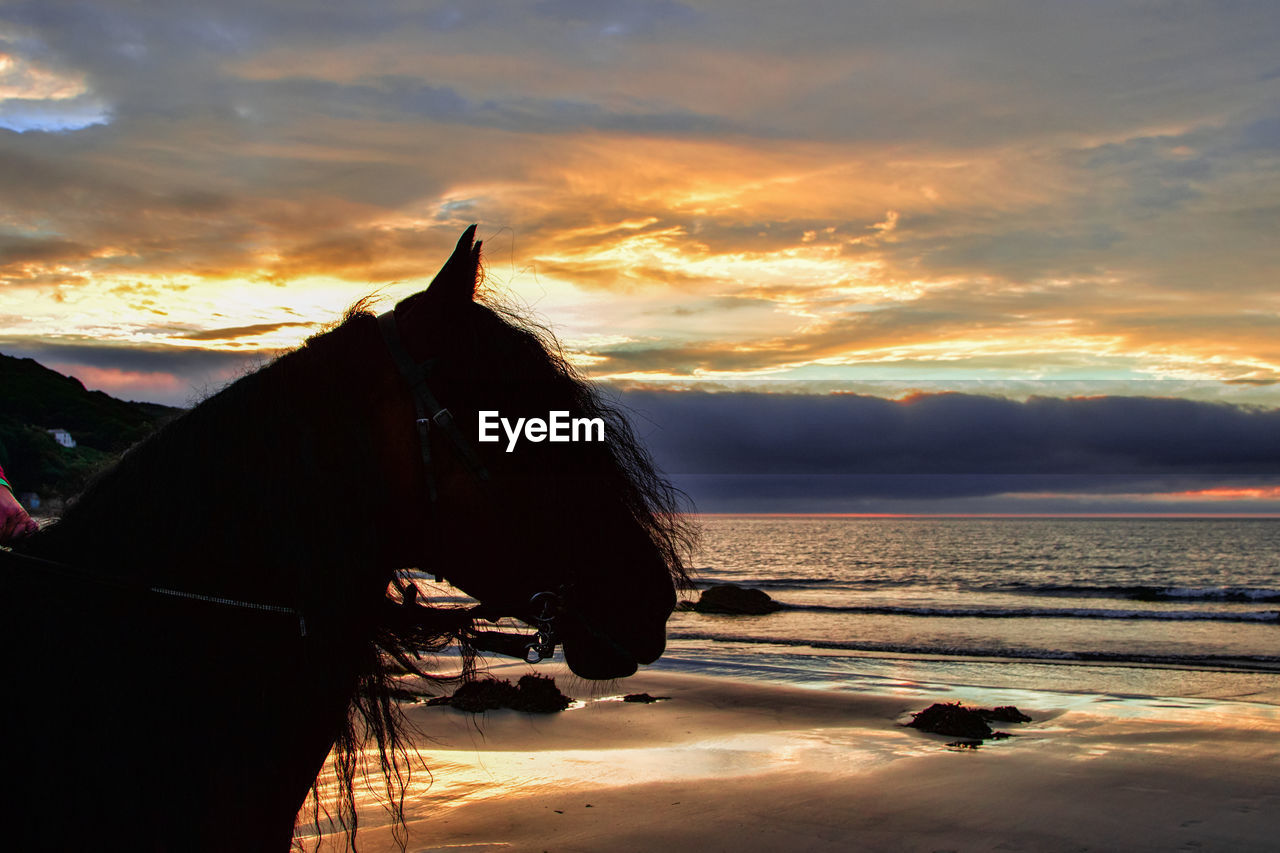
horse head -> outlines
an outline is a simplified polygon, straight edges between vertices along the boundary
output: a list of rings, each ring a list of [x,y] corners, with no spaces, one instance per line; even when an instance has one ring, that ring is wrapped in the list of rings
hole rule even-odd
[[[587,678],[621,677],[659,656],[691,536],[678,510],[677,493],[659,476],[621,414],[574,374],[549,335],[475,298],[480,248],[470,228],[434,282],[379,321],[361,311],[174,419],[94,481],[60,520],[22,543],[28,562],[5,572],[4,622],[17,640],[6,644],[11,679],[40,701],[19,701],[12,730],[26,732],[13,760],[29,770],[17,836],[33,848],[69,848],[92,832],[134,839],[146,849],[286,849],[298,811],[332,748],[339,783],[336,821],[355,833],[354,774],[365,743],[374,739],[389,785],[400,779],[399,751],[404,743],[386,659],[478,639],[471,614],[387,596],[395,568],[414,567],[440,575],[481,601],[485,611],[538,623],[535,596],[548,591],[561,603],[555,626],[571,669]],[[602,419],[602,442],[481,442],[477,430],[482,410],[515,420],[550,415]],[[77,669],[77,682],[100,710],[92,716],[61,700],[66,661],[79,660],[90,648],[97,665]],[[47,793],[65,788],[65,762],[83,753],[90,792],[72,808]],[[173,743],[184,743],[185,784],[174,784]],[[405,357],[392,357],[388,331]],[[424,410],[419,384],[433,397]]]
[[[602,679],[625,676],[660,657],[665,645],[665,623],[675,604],[675,585],[685,580],[682,558],[689,541],[688,529],[679,517],[676,492],[659,476],[622,414],[575,374],[548,333],[476,300],[480,250],[472,225],[428,288],[400,302],[382,322],[392,339],[382,372],[382,466],[394,492],[389,560],[439,575],[481,602],[486,610],[534,622],[535,596],[551,592],[560,607],[555,626],[569,667],[581,677]],[[446,414],[435,418],[404,391],[419,381]],[[548,423],[548,435],[535,429],[512,441],[512,424]],[[481,440],[481,413],[486,413],[488,439]]]

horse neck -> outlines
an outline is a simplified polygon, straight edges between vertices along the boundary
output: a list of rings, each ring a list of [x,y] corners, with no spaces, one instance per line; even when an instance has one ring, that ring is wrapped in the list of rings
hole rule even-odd
[[[361,467],[370,439],[358,429],[351,402],[334,398],[338,390],[324,387],[323,365],[307,365],[307,351],[292,354],[223,390],[133,449],[79,498],[63,519],[31,542],[31,553],[142,581],[204,585],[211,592],[235,592],[220,584],[263,586],[263,594],[283,592],[302,567],[316,575],[328,569],[352,571],[351,558],[369,559],[369,545],[378,535],[367,523],[378,515],[359,503],[369,496],[344,484],[344,470]],[[339,514],[345,524],[334,525]]]
[[[370,623],[360,603],[378,601],[377,572],[367,556],[377,514],[358,505],[364,494],[348,487],[340,514],[327,500],[341,468],[363,465],[368,436],[353,427],[360,419],[327,419],[324,411],[356,404],[316,395],[320,380],[286,363],[281,375],[256,373],[202,404],[132,451],[83,495],[61,521],[37,535],[26,550],[99,574],[114,574],[140,583],[254,602],[299,607],[307,617],[307,637],[288,616],[147,595],[126,621],[105,605],[89,607],[82,617],[86,633],[128,663],[129,674],[102,674],[101,691],[118,690],[121,678],[140,697],[116,696],[121,716],[140,720],[138,740],[128,745],[159,762],[172,742],[195,736],[208,746],[186,758],[192,778],[211,780],[200,790],[205,802],[158,788],[149,794],[173,803],[177,821],[195,814],[239,814],[254,831],[283,814],[274,829],[287,837],[294,813],[345,721]],[[144,699],[154,674],[166,673],[162,696]],[[260,768],[269,754],[274,769],[267,775]],[[251,807],[261,812],[257,818],[242,814]]]
[[[343,726],[360,676],[378,671],[372,639],[381,564],[375,555],[390,507],[402,493],[385,485],[399,465],[381,419],[368,417],[372,402],[387,403],[360,371],[375,363],[377,339],[353,327],[329,340],[330,371],[303,352],[286,358],[211,399],[136,449],[81,497],[60,523],[38,534],[23,550],[101,573],[113,573],[175,588],[292,605],[298,578],[308,578],[305,638],[296,623],[280,615],[132,593],[116,596],[93,584],[57,585],[55,575],[21,572],[24,596],[10,597],[6,623],[26,644],[7,643],[22,663],[15,677],[37,701],[18,702],[18,765],[33,770],[23,822],[43,833],[28,847],[72,847],[87,836],[130,837],[143,849],[247,850],[287,848],[298,807]],[[92,759],[90,794],[70,810],[48,793],[66,786],[55,742],[70,735]],[[95,699],[96,717],[65,701],[66,662],[89,658],[74,682]],[[383,466],[374,465],[373,433],[380,439]]]

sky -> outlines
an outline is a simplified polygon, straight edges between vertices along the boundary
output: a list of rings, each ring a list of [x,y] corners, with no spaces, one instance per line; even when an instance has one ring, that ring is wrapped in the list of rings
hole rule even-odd
[[[424,287],[466,225],[479,222],[490,290],[550,323],[577,365],[633,407],[660,460],[708,511],[991,512],[1280,512],[1280,450],[1266,439],[1266,414],[1280,404],[1280,8],[1271,0],[1076,0],[1072,2],[798,2],[585,0],[317,3],[296,0],[0,2],[0,352],[30,357],[119,397],[187,405],[334,321],[355,300],[375,292],[387,303]],[[1154,460],[1137,452],[1170,413],[1139,400],[1158,397],[1201,428],[1177,439],[1193,449]],[[898,452],[893,470],[848,448],[881,446],[877,429],[911,421],[915,453]],[[982,443],[1030,423],[1043,425],[1021,454],[992,454]],[[1086,429],[1108,399],[1112,445]],[[716,422],[721,447],[746,448],[736,460],[704,447]],[[1218,450],[1253,437],[1228,464]],[[811,437],[806,417],[832,430]]]

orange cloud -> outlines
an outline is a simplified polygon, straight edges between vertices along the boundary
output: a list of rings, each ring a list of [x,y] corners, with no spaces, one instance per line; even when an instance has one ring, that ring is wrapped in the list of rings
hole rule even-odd
[[[187,384],[174,374],[162,372],[150,372],[132,371],[115,368],[102,368],[79,364],[49,363],[49,367],[63,374],[76,377],[90,390],[101,390],[113,396],[132,399],[141,394],[168,394],[184,390]]]
[[[1221,500],[1225,501],[1248,500],[1280,500],[1280,485],[1270,487],[1222,487],[1173,493],[1156,497],[1167,500]]]
[[[324,323],[361,295],[389,283],[430,277],[466,223],[481,222],[492,272],[559,329],[578,361],[599,376],[735,376],[806,370],[858,380],[877,370],[918,379],[1166,378],[1264,383],[1280,380],[1273,224],[1279,177],[1271,55],[1234,48],[1242,37],[1269,44],[1255,15],[1230,11],[1169,24],[1154,60],[1145,13],[1099,7],[1066,20],[1044,3],[1016,25],[1002,12],[974,10],[958,39],[949,18],[895,3],[871,16],[856,3],[814,10],[718,3],[514,3],[416,11],[280,16],[266,0],[229,30],[191,25],[188,11],[106,3],[91,27],[53,13],[30,20],[20,39],[0,30],[0,125],[34,128],[31,101],[67,106],[102,90],[118,101],[112,129],[88,144],[40,133],[0,133],[0,312],[7,334],[67,334],[140,346],[167,345],[178,327],[187,346],[224,348],[225,330],[283,330],[253,347],[296,344],[305,322]],[[102,31],[137,34],[116,48],[147,53],[146,77],[100,44]]]

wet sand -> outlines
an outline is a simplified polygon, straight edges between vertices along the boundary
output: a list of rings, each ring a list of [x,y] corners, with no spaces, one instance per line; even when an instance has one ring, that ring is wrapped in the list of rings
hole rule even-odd
[[[1162,700],[1019,692],[1012,701],[1035,719],[1030,725],[997,725],[1016,736],[968,750],[947,746],[948,739],[901,726],[928,703],[914,685],[889,686],[877,693],[816,690],[711,677],[649,672],[606,686],[574,680],[563,671],[539,667],[582,703],[556,715],[532,715],[500,710],[476,716],[445,707],[408,706],[408,715],[424,734],[420,755],[432,773],[416,770],[406,799],[410,851],[881,851],[1274,850],[1280,829],[1280,707],[1242,702]],[[385,813],[366,789],[359,844],[366,851],[394,850]],[[1009,705],[996,690],[959,690],[937,700]],[[622,703],[621,694],[638,692],[673,697],[654,704]],[[502,667],[493,673],[514,679],[524,668]]]

